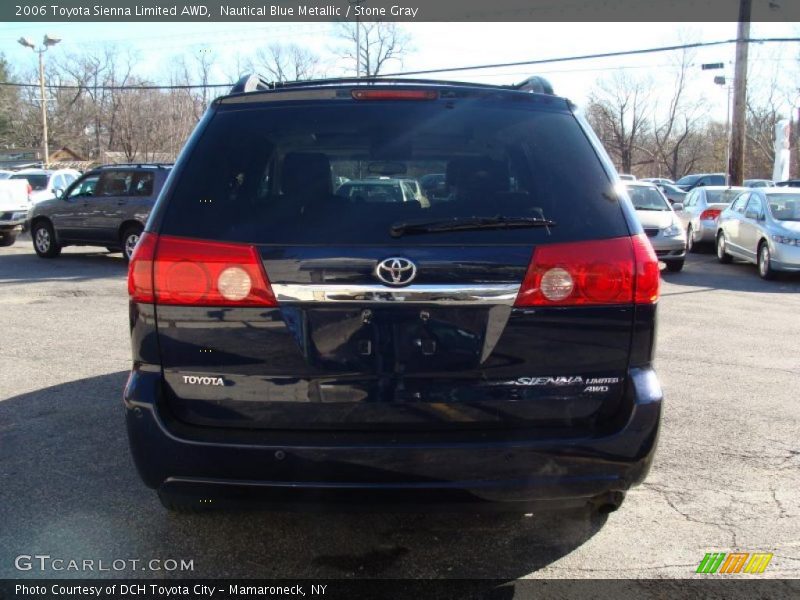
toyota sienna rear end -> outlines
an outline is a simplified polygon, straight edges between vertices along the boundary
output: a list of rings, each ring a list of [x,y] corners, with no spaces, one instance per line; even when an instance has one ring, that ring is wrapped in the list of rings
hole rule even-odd
[[[659,281],[658,263],[603,150],[571,102],[543,91],[439,82],[330,81],[279,86],[252,85],[252,79],[214,102],[184,149],[161,194],[129,268],[133,367],[125,392],[129,439],[139,474],[169,508],[198,508],[231,504],[419,507],[424,504],[483,506],[523,510],[541,504],[617,507],[627,489],[643,480],[653,459],[663,397],[652,366]],[[429,197],[419,182],[429,174],[446,174],[443,188]]]

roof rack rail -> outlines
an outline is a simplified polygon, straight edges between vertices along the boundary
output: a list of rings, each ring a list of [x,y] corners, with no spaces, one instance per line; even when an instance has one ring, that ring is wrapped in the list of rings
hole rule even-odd
[[[151,163],[147,162],[142,162],[138,163],[110,163],[93,166],[92,169],[108,168],[113,167],[126,167],[143,168],[147,167],[162,168],[174,167],[174,163],[169,163],[155,162]]]
[[[387,77],[377,76],[355,77],[344,77],[283,82],[279,81],[271,82],[262,76],[255,74],[250,74],[242,77],[230,90],[230,94],[284,89],[347,84],[372,85],[410,85],[441,84],[490,89],[508,89],[553,95],[553,88],[547,80],[538,76],[533,76],[518,84],[508,85],[503,85],[446,80]]]

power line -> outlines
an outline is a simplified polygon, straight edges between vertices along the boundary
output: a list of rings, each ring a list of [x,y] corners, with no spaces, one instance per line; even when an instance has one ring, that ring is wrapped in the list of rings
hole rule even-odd
[[[101,85],[95,86],[90,84],[84,85],[62,84],[46,84],[46,87],[51,89],[94,90],[107,90],[111,91],[132,90],[174,90],[204,88],[210,88],[231,87],[234,83],[218,83],[214,84],[184,84],[162,85]],[[28,84],[16,82],[0,82],[0,86],[4,86],[24,88],[39,87],[39,84]]]
[[[657,53],[688,49],[717,46],[737,43],[737,38],[710,42],[703,42],[621,51],[523,61],[432,69],[381,74],[375,77],[397,77],[438,73],[492,69],[586,60]],[[154,85],[150,84],[136,85],[113,85],[93,86],[69,84],[59,84],[47,85],[48,89],[97,90],[170,90],[230,87],[234,83],[216,83],[206,84]],[[787,43],[800,42],[800,37],[783,37],[781,38],[749,38],[745,41],[752,43]],[[4,86],[24,88],[37,87],[39,85],[14,82],[0,82],[0,86]]]
[[[381,74],[376,77],[393,77],[411,75],[417,75],[487,69],[552,63],[636,55],[665,52],[679,50],[723,45],[737,43],[737,38],[710,42],[698,42],[694,43],[633,50],[612,52],[524,61],[445,68],[432,69]],[[751,43],[773,43],[800,42],[800,38],[796,37],[789,38],[749,38],[743,41]]]

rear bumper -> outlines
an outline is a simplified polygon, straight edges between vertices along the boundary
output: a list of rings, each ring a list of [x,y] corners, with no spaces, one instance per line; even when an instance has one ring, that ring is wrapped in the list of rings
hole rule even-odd
[[[716,233],[718,229],[718,221],[715,219],[707,219],[705,220],[699,220],[699,226],[695,234],[695,242],[700,243],[708,243],[715,242],[716,238]]]
[[[300,504],[389,505],[411,507],[433,504],[485,504],[488,508],[515,509],[555,501],[560,506],[583,503],[627,490],[644,479],[652,463],[660,421],[662,393],[653,370],[633,369],[628,392],[632,405],[629,418],[616,432],[602,436],[573,439],[526,439],[518,435],[489,441],[480,433],[467,434],[473,439],[431,438],[412,442],[392,434],[367,439],[364,435],[314,432],[301,442],[289,443],[266,431],[258,442],[241,442],[231,433],[227,441],[218,429],[210,438],[202,428],[173,425],[159,409],[160,374],[133,370],[125,391],[126,418],[131,449],[137,469],[146,485],[164,492],[200,499],[215,505],[246,502],[291,506]]]
[[[0,220],[0,233],[18,233],[22,232],[24,228],[25,222],[24,220]]]

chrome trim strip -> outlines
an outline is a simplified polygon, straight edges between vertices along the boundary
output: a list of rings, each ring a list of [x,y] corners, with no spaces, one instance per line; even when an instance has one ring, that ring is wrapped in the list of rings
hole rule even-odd
[[[426,285],[412,285],[402,288],[392,288],[376,284],[357,285],[337,284],[272,284],[272,289],[279,302],[329,302],[388,303],[392,302],[413,304],[472,305],[476,304],[501,305],[513,305],[521,284],[487,284],[453,285],[436,284]]]

